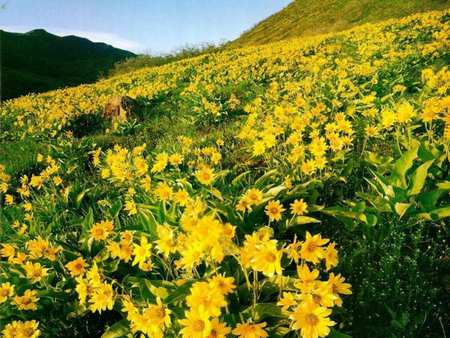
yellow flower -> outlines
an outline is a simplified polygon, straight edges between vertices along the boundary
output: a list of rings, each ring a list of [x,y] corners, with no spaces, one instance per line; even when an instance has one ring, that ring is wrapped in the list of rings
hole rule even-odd
[[[197,312],[206,314],[213,317],[220,317],[221,309],[227,305],[224,295],[221,290],[215,287],[211,283],[203,282],[197,282],[192,285],[190,294],[186,297],[186,301],[187,305],[191,308],[190,312]]]
[[[76,278],[77,285],[76,283],[75,291],[77,292],[79,301],[82,306],[86,304],[87,299],[90,295],[92,291],[92,286],[90,285],[89,284],[88,280],[81,277]]]
[[[34,320],[29,321],[14,321],[10,323],[5,326],[2,332],[2,337],[7,338],[35,338],[39,337],[41,332],[38,328],[39,323]]]
[[[268,216],[270,221],[277,221],[281,219],[283,211],[285,210],[281,204],[278,200],[274,201],[269,201],[265,208],[265,212],[267,216]]]
[[[198,171],[196,173],[196,177],[200,183],[204,185],[208,185],[212,184],[215,178],[215,177],[214,173],[212,169],[206,165],[202,165]]]
[[[250,323],[238,324],[237,327],[231,332],[235,335],[242,338],[263,338],[268,337],[268,333],[264,330],[264,326],[265,328],[267,324],[268,323],[264,322],[263,323],[255,324]]]
[[[149,261],[151,256],[151,249],[152,245],[148,242],[148,238],[143,235],[142,235],[140,240],[140,244],[134,244],[133,252],[134,258],[132,265],[138,265],[141,269],[144,267],[143,271],[144,270],[149,267],[146,265]]]
[[[183,158],[180,154],[176,153],[175,153],[171,155],[170,155],[169,159],[169,163],[173,166],[182,164]]]
[[[301,200],[296,200],[290,205],[291,209],[291,213],[294,215],[302,215],[307,212],[307,210],[308,206],[306,202],[303,201],[303,199],[299,199]]]
[[[93,313],[97,311],[100,313],[106,310],[112,310],[114,303],[114,292],[111,285],[106,283],[102,283],[94,288],[90,300],[90,309]]]
[[[408,102],[404,102],[397,106],[397,121],[400,123],[405,123],[410,122],[415,115],[415,112],[413,107]]]
[[[300,254],[302,259],[312,263],[316,264],[325,256],[324,250],[322,246],[328,243],[330,239],[322,239],[321,235],[319,234],[312,236],[307,230],[306,234],[306,238],[301,247]]]
[[[124,209],[127,211],[129,216],[131,216],[137,214],[137,208],[135,203],[134,200],[130,199],[129,199],[125,201],[125,205]]]
[[[83,274],[85,270],[86,262],[83,257],[78,257],[78,258],[66,264],[65,266],[69,271],[72,277],[75,277]]]
[[[182,325],[182,329],[180,331],[182,337],[187,338],[204,338],[211,334],[212,324],[207,314],[200,312],[195,312],[188,311],[184,314],[186,318],[178,321]]]
[[[249,204],[250,205],[257,205],[261,203],[263,198],[263,193],[258,189],[254,188],[248,190],[245,195],[246,200]]]
[[[234,279],[233,277],[226,277],[220,274],[213,277],[209,280],[209,282],[212,288],[216,288],[224,295],[226,295],[232,293],[235,288]]]
[[[157,198],[162,201],[168,201],[172,198],[173,192],[172,188],[166,183],[164,182],[160,182],[154,192]]]
[[[160,338],[164,337],[164,332],[165,328],[169,327],[171,323],[170,315],[171,311],[161,302],[160,298],[157,298],[157,304],[151,304],[146,307],[141,314],[133,305],[130,300],[125,300],[124,305],[125,311],[129,313],[127,317],[131,322],[132,332],[139,331],[151,337]]]
[[[39,298],[36,290],[26,290],[22,296],[18,296],[18,295],[14,297],[14,303],[20,311],[21,310],[33,310],[31,311],[37,310],[37,303],[39,300]]]
[[[189,200],[189,195],[187,191],[183,190],[178,190],[174,195],[174,201],[180,205],[181,206],[186,206]]]
[[[325,250],[325,255],[324,255],[326,267],[327,272],[328,271],[332,268],[338,265],[338,253],[336,249],[335,250],[336,243],[330,243]]]
[[[215,318],[211,320],[211,329],[210,334],[205,337],[208,338],[226,338],[227,336],[231,331],[231,329],[225,325],[226,324],[220,322],[219,319]]]
[[[112,231],[114,227],[114,224],[110,221],[102,221],[93,225],[90,232],[93,239],[98,241],[105,240],[106,240]]]
[[[333,293],[336,298],[335,303],[338,307],[342,306],[342,299],[340,298],[340,294],[342,294],[347,295],[352,294],[351,287],[350,283],[345,283],[345,278],[340,275],[341,274],[335,275],[333,274],[335,273],[330,273],[328,282],[330,285]]]
[[[381,123],[383,128],[388,128],[392,126],[395,123],[396,119],[396,115],[390,110],[383,110],[381,114]]]
[[[294,306],[297,304],[296,295],[295,293],[291,292],[283,292],[283,294],[281,298],[277,303],[278,306],[281,306],[283,311],[287,311],[289,308]]]
[[[320,272],[316,269],[310,270],[307,264],[304,264],[300,266],[297,266],[297,271],[299,278],[300,279],[294,283],[295,287],[297,288],[303,293],[307,294],[311,292],[315,287]]]
[[[252,265],[255,270],[260,271],[266,276],[271,277],[275,274],[282,274],[281,260],[283,251],[277,249],[277,240],[271,240],[260,243],[259,249],[254,252],[254,256],[252,260]]]
[[[24,269],[26,273],[28,279],[33,283],[39,282],[43,278],[47,276],[47,269],[43,267],[42,267],[40,263],[36,263],[28,262],[24,265]]]
[[[8,282],[7,282],[0,284],[0,304],[4,303],[8,298],[13,296],[14,292],[14,285],[12,285]]]
[[[157,231],[159,239],[157,240],[156,241],[156,245],[159,251],[163,253],[165,257],[167,257],[176,250],[176,240],[174,232],[168,225],[157,225]]]
[[[6,258],[10,259],[10,258],[14,257],[15,253],[16,253],[16,249],[10,244],[2,244],[2,249],[0,249],[0,256]]]
[[[326,337],[330,332],[330,327],[336,324],[329,317],[331,313],[331,310],[324,307],[318,306],[314,301],[308,300],[310,301],[305,301],[300,304],[289,317],[293,322],[292,329],[299,330],[302,338],[313,338]]]
[[[14,203],[14,197],[12,195],[8,194],[6,194],[5,197],[5,201],[6,205],[13,205]]]
[[[167,153],[164,152],[159,154],[156,157],[156,161],[153,166],[151,170],[152,173],[159,173],[163,171],[166,167],[168,163],[169,159],[169,157]]]

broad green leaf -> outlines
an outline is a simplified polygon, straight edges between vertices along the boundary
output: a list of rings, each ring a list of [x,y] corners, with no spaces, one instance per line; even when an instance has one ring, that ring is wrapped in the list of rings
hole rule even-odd
[[[119,217],[118,216],[122,208],[122,203],[120,199],[117,199],[112,205],[110,209],[110,212],[113,218]]]
[[[395,175],[396,179],[394,183],[398,186],[405,189],[407,188],[406,175],[407,171],[412,167],[414,161],[417,157],[417,154],[419,146],[418,144],[411,149],[407,151],[395,162],[393,170],[393,174]]]
[[[130,332],[128,324],[126,320],[122,319],[111,326],[102,334],[101,338],[117,338],[126,337]]]
[[[430,211],[436,208],[436,205],[438,201],[441,196],[445,191],[444,190],[440,190],[436,189],[438,190],[429,191],[418,195],[417,200],[425,211]]]
[[[157,225],[158,223],[155,218],[153,214],[150,210],[143,209],[139,209],[139,218],[141,222],[144,231],[148,234],[150,234],[153,239],[158,237],[157,236]]]
[[[425,183],[428,174],[428,170],[431,165],[433,164],[434,160],[429,160],[431,161],[426,162],[417,168],[412,177],[412,186],[408,194],[409,196],[419,194],[421,191]]]
[[[247,307],[243,312],[244,313],[252,313],[254,310],[256,315],[255,321],[261,321],[267,318],[284,318],[285,316],[281,313],[281,308],[274,303],[257,303],[255,307],[251,306]]]

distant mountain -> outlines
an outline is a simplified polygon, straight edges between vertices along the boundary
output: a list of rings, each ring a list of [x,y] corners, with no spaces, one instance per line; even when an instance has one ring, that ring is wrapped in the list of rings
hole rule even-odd
[[[227,46],[232,47],[239,47],[262,44],[296,37],[319,34],[343,30],[360,24],[407,16],[413,13],[450,8],[450,0],[294,0],[288,6],[264,20],[248,31],[243,33],[240,37]]]
[[[1,100],[19,96],[32,92],[41,92],[62,87],[94,82],[102,74],[106,74],[115,62],[136,56],[131,52],[115,48],[104,43],[95,43],[87,39],[75,36],[68,36],[62,37],[54,35],[42,29],[38,29],[25,33],[13,33],[0,30],[1,82]]]

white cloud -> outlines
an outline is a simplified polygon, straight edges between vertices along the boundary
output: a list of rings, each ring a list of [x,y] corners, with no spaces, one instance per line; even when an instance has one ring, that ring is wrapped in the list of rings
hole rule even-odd
[[[127,39],[115,34],[111,33],[92,31],[77,30],[58,28],[47,28],[43,28],[53,34],[60,36],[74,35],[86,38],[94,42],[103,42],[111,45],[115,47],[135,52],[142,52],[145,47],[138,42]],[[34,27],[22,26],[0,26],[0,28],[6,31],[24,33],[37,28]]]

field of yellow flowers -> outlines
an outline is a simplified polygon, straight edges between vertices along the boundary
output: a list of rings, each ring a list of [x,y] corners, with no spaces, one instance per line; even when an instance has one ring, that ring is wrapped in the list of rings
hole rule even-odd
[[[450,274],[448,240],[450,213],[450,89],[449,54],[450,11],[426,13],[376,24],[367,24],[345,32],[216,53],[115,77],[94,84],[23,97],[3,103],[0,113],[0,329],[2,337],[212,337],[313,337],[445,337],[447,333]],[[104,121],[100,110],[112,96],[128,95],[142,103],[136,116],[125,121]]]

